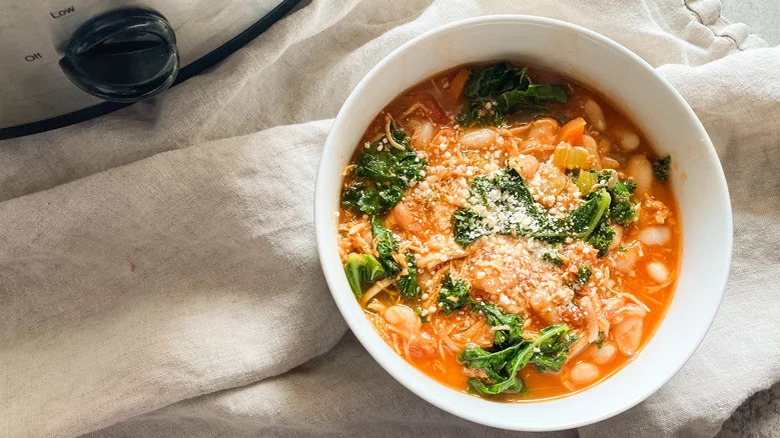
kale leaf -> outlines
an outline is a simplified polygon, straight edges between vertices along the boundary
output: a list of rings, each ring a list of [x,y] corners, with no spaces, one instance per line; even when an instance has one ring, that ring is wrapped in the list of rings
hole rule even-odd
[[[506,62],[501,62],[494,65],[470,71],[469,78],[464,89],[464,94],[467,98],[472,99],[482,98],[483,99],[494,97],[517,88],[527,88],[531,83],[526,73],[526,69],[520,69]]]
[[[407,273],[399,277],[398,282],[398,287],[401,295],[405,298],[418,298],[421,294],[421,289],[418,284],[418,268],[416,264],[416,259],[413,252],[406,252]]]
[[[631,192],[627,186],[621,181],[617,181],[611,192],[614,199],[614,201],[610,207],[610,217],[617,223],[624,226],[629,224],[636,218],[636,212],[634,208],[634,203],[631,199]]]
[[[556,226],[551,219],[543,207],[536,201],[519,173],[513,168],[507,167],[501,172],[496,173],[493,180],[495,187],[503,193],[508,195],[507,202],[514,204],[521,209],[531,220],[530,225],[513,223],[511,228],[515,233],[524,235],[537,228],[550,230],[556,228]]]
[[[487,377],[483,379],[472,378],[468,379],[469,391],[475,393],[485,395],[493,395],[505,392],[520,392],[523,388],[523,382],[517,375],[518,371],[529,362],[533,351],[530,343],[518,343],[510,347],[491,353],[475,345],[467,345],[458,358],[467,368],[472,369],[476,368],[484,370]]]
[[[515,343],[504,348],[493,348],[497,351],[490,352],[474,345],[468,345],[458,358],[468,369],[483,369],[487,377],[483,379],[472,378],[468,379],[469,391],[483,395],[493,395],[505,392],[520,392],[524,387],[523,382],[518,376],[518,371],[530,363],[534,363],[540,372],[551,371],[558,371],[567,359],[569,347],[577,338],[571,331],[567,325],[562,323],[544,328],[535,340],[516,339]]]
[[[411,149],[408,136],[401,129],[391,128],[391,135],[394,141],[405,148],[399,149],[385,142],[386,136],[364,149],[357,161],[354,171],[356,178],[342,193],[342,206],[351,210],[371,215],[376,215],[384,212],[394,207],[403,197],[403,192],[423,179],[427,161]]]
[[[386,193],[380,197],[379,191],[375,184],[369,184],[363,181],[357,181],[344,189],[342,196],[342,206],[351,210],[365,213],[370,215],[374,215],[379,213],[387,207],[385,199],[389,197],[390,193]],[[401,199],[402,195],[399,191],[397,194],[398,200],[396,203]]]
[[[561,240],[566,237],[574,237],[586,240],[597,226],[609,207],[611,200],[609,193],[603,189],[592,194],[588,200],[565,218],[558,219],[549,214],[533,197],[519,173],[511,168],[507,168],[492,175],[492,179],[486,176],[476,177],[470,189],[472,194],[481,199],[482,204],[488,209],[501,213],[496,215],[499,220],[489,224],[487,220],[470,208],[458,209],[453,216],[453,231],[456,242],[465,247],[475,240],[485,235],[494,233],[518,235],[553,242]],[[494,201],[488,198],[488,194],[495,190],[499,191],[501,195]]]
[[[549,262],[558,267],[563,266],[564,262],[563,258],[556,252],[548,251],[541,254],[541,259]]]
[[[503,93],[497,97],[498,103],[498,112],[504,114],[511,114],[523,110],[537,110],[541,111],[546,109],[545,102],[553,102],[564,103],[568,101],[568,86],[561,84],[531,84],[524,90],[516,89]]]
[[[484,302],[480,304],[480,309],[491,327],[501,327],[494,334],[494,346],[498,348],[505,348],[522,341],[523,329],[523,320],[515,314],[506,314],[500,311],[495,305]]]
[[[470,193],[481,198],[483,202],[488,202],[488,198],[491,192],[495,187],[493,183],[487,175],[479,175],[474,178],[469,189]]]
[[[603,331],[599,331],[598,333],[598,337],[595,343],[598,349],[601,349],[602,347],[606,337],[604,332]]]
[[[575,280],[577,284],[582,285],[587,284],[593,272],[589,265],[585,264],[578,265],[578,272]]]
[[[562,330],[562,333],[557,334],[553,333],[552,336],[546,337],[547,332],[555,331],[555,326],[550,326],[541,330],[540,336],[537,339],[536,346],[540,351],[534,353],[530,361],[535,364],[538,372],[558,372],[568,358],[568,351],[571,344],[580,338],[567,330]],[[540,341],[539,342],[539,338],[544,338]]]
[[[568,87],[563,84],[533,84],[527,74],[527,70],[518,68],[506,62],[502,62],[487,67],[471,70],[468,80],[464,89],[464,94],[467,100],[457,118],[458,123],[467,128],[474,125],[499,125],[506,121],[506,117],[523,110],[539,112],[547,108],[546,104],[552,102],[559,102],[564,103],[568,101],[569,93]]]
[[[635,203],[631,200],[631,196],[636,187],[635,183],[631,181],[622,181],[617,178],[617,174],[614,170],[606,169],[599,174],[599,183],[605,186],[609,186],[609,180],[614,178],[614,186],[608,191],[612,198],[609,213],[610,218],[617,223],[624,226],[628,225],[636,218]]]
[[[454,223],[453,230],[454,240],[463,247],[465,247],[475,240],[489,233],[487,228],[484,224],[482,218],[470,208],[456,210],[453,214],[453,219]]]
[[[371,220],[373,240],[378,254],[380,263],[384,269],[387,277],[393,277],[400,272],[401,268],[397,261],[394,259],[393,254],[397,249],[398,245],[391,231],[384,227],[376,216],[372,216]]]
[[[410,148],[409,139],[402,130],[396,130],[391,132],[395,142],[404,146],[403,151],[387,143],[378,142],[368,148],[364,149],[356,164],[355,174],[366,177],[378,183],[386,183],[403,187],[404,189],[421,179],[421,173],[425,166],[424,161]]]
[[[511,168],[507,168],[490,176],[479,176],[474,179],[470,188],[471,193],[481,199],[482,203],[490,208],[503,211],[505,220],[488,227],[484,218],[469,208],[459,209],[453,215],[454,226],[453,231],[456,242],[465,247],[478,238],[491,233],[512,234],[546,239],[560,235],[555,231],[560,225],[548,215],[541,205],[536,202],[522,178],[516,170]],[[489,194],[494,191],[501,193],[500,199],[496,201],[490,201]]]
[[[449,273],[445,275],[439,291],[437,303],[447,316],[456,310],[468,304],[473,304],[477,303],[468,295],[471,287],[465,280],[461,279],[454,281]]]
[[[392,255],[398,248],[398,244],[391,231],[384,227],[375,216],[371,220],[374,243],[379,256],[379,262],[384,270],[386,277],[394,277],[401,271],[401,267]],[[406,298],[416,298],[421,294],[421,290],[418,284],[418,270],[414,253],[410,251],[406,253],[405,258],[407,266],[407,273],[399,277],[397,284],[401,295]]]
[[[498,126],[503,124],[507,120],[504,116],[496,111],[491,112],[485,108],[485,102],[481,100],[475,99],[466,102],[457,116],[456,120],[462,127],[467,128],[474,126]]]
[[[660,181],[668,181],[670,175],[671,167],[671,157],[672,156],[668,155],[661,159],[654,161],[652,164],[653,171],[656,178]]]
[[[428,322],[427,315],[423,315],[423,309],[419,306],[414,309],[414,310],[417,315],[422,323],[426,323]]]
[[[603,257],[607,252],[610,245],[611,245],[615,235],[615,231],[610,225],[607,217],[603,216],[591,235],[588,240],[591,245],[598,250],[598,256]]]
[[[581,238],[583,240],[588,238],[594,230],[610,206],[611,198],[607,190],[602,189],[593,194],[586,202],[569,214],[566,220],[567,224],[566,233],[568,236]]]
[[[350,253],[345,264],[345,271],[349,285],[356,297],[359,298],[362,296],[364,288],[369,285],[386,276],[385,272],[381,265],[376,258],[368,254],[362,254]]]

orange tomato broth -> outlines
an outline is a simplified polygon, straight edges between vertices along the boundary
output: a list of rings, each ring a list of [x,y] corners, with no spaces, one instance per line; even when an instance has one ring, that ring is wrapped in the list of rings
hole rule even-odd
[[[584,360],[592,363],[592,352],[596,347],[593,343],[575,357],[569,359],[559,372],[539,373],[532,364],[519,371],[525,387],[522,392],[501,394],[485,397],[492,400],[517,402],[542,400],[566,396],[597,384],[627,365],[650,339],[658,327],[672,299],[679,270],[681,255],[681,233],[677,203],[670,185],[654,178],[648,194],[652,199],[662,202],[671,211],[664,225],[671,230],[671,239],[663,245],[641,245],[643,254],[634,265],[633,272],[622,274],[615,269],[612,277],[621,280],[621,290],[631,293],[650,309],[644,319],[640,348],[632,354],[624,355],[619,352],[614,360],[605,364],[598,364],[599,378],[586,384],[575,385],[568,376],[572,368]],[[405,91],[383,109],[368,127],[353,158],[352,163],[360,156],[364,143],[374,141],[385,132],[385,115],[390,114],[396,123],[411,137],[416,127],[415,122],[424,117],[433,124],[435,133],[442,128],[452,128],[457,124],[455,117],[464,101],[460,91],[469,75],[463,73],[482,64],[456,67],[436,75]],[[596,92],[561,74],[517,63],[521,67],[528,68],[528,74],[535,83],[568,83],[572,92],[566,104],[548,104],[548,111],[543,114],[563,121],[584,117],[583,104],[589,98],[600,106],[608,127],[600,136],[617,142],[610,133],[628,129],[640,138],[639,148],[629,153],[613,150],[605,155],[619,161],[620,180],[625,179],[626,162],[629,155],[643,154],[651,161],[658,158],[646,137],[628,117]],[[432,353],[417,352],[407,356],[396,348],[413,366],[441,383],[460,391],[466,391],[468,387],[464,366],[456,359],[460,352],[440,349]],[[651,261],[663,262],[669,272],[669,280],[664,287],[659,288],[644,266]],[[377,295],[375,299],[389,305],[403,303],[414,310],[423,300],[402,298],[391,288]],[[653,220],[648,214],[640,216],[639,221],[624,228],[622,242],[634,242],[641,229]],[[372,321],[382,337],[392,346],[395,338],[385,327],[384,319],[368,308],[365,315]],[[367,221],[365,217],[342,208],[339,217],[340,226],[353,225],[361,221]],[[368,252],[354,243],[342,243],[342,260],[348,252]],[[386,226],[398,236],[405,236],[405,230],[394,221],[389,220]],[[429,167],[443,161],[440,154],[428,154]],[[530,316],[530,328],[538,330],[546,325]],[[422,104],[426,109],[405,115],[414,104]],[[510,126],[515,127],[534,119],[514,120],[510,118]],[[348,169],[345,173],[344,187],[353,179]],[[471,296],[480,296],[478,288],[472,287]],[[450,315],[471,313],[462,309]],[[585,129],[586,134],[593,128],[589,122]],[[424,211],[415,209],[414,214],[425,215]],[[343,228],[339,239],[347,239]],[[422,230],[419,234],[430,237],[427,230]],[[597,263],[608,264],[606,256]],[[426,331],[429,324],[422,324],[422,331]],[[611,340],[612,332],[606,339]],[[633,199],[641,204],[642,200]]]

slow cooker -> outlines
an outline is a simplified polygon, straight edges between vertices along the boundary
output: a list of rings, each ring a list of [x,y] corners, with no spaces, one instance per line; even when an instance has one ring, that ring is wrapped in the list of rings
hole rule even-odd
[[[79,122],[157,95],[171,86],[192,76],[225,57],[265,30],[295,6],[298,0],[5,0],[0,15],[0,139],[30,134]]]

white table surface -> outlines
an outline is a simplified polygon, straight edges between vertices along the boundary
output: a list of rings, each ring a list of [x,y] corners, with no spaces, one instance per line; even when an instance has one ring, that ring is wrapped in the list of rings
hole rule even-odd
[[[780,0],[721,0],[722,6],[722,13],[725,18],[732,22],[741,22],[747,24],[752,33],[756,34],[772,45],[776,45],[780,44]]]

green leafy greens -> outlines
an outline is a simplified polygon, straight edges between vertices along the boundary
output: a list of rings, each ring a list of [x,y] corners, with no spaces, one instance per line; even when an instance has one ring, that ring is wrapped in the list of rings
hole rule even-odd
[[[563,266],[564,262],[563,258],[555,251],[548,251],[541,254],[541,259],[549,262],[556,266]]]
[[[593,193],[592,197],[579,207],[569,214],[565,221],[567,225],[565,228],[565,235],[580,238],[584,240],[588,238],[595,229],[610,206],[611,201],[611,197],[605,188]]]
[[[380,279],[384,278],[386,274],[382,266],[376,258],[368,254],[361,254],[351,253],[348,257],[345,267],[345,271],[349,285],[356,297],[359,298],[362,296],[364,288]]]
[[[402,199],[404,191],[423,179],[427,161],[411,149],[408,137],[403,130],[397,129],[391,124],[391,135],[394,142],[401,145],[403,149],[395,148],[385,136],[364,150],[358,159],[354,170],[355,180],[342,191],[342,206],[357,212],[361,212],[370,215],[380,214],[392,208]]]
[[[595,343],[598,349],[601,349],[606,338],[606,336],[604,332],[603,331],[599,331],[598,333],[598,337]]]
[[[593,272],[589,265],[585,264],[578,265],[578,272],[575,280],[577,284],[582,285],[587,284]]]
[[[615,171],[610,169],[604,169],[598,176],[598,182],[600,186],[607,188],[612,199],[609,211],[609,217],[615,222],[621,225],[625,226],[629,224],[636,218],[635,203],[631,200],[631,196],[636,187],[636,183],[629,181],[623,181],[619,180]]]
[[[407,274],[400,276],[398,280],[398,287],[401,295],[406,298],[418,298],[421,294],[421,289],[418,284],[418,269],[414,253],[410,252],[406,252]]]
[[[389,278],[394,277],[400,273],[402,269],[392,254],[398,249],[398,244],[392,232],[388,229],[384,227],[376,217],[371,218],[372,231],[374,242],[379,258],[379,262],[385,273],[385,276]],[[416,264],[416,259],[413,252],[410,251],[405,254],[405,260],[407,265],[406,274],[402,275],[398,278],[397,284],[400,294],[406,298],[417,298],[421,294],[421,290],[418,284],[418,268]]]
[[[591,245],[598,250],[598,256],[601,257],[607,254],[610,245],[611,245],[615,236],[615,230],[610,225],[607,217],[603,216],[591,235],[588,240]]]
[[[652,163],[652,166],[655,177],[660,181],[668,181],[670,175],[671,167],[671,156],[667,154],[667,156]]]
[[[488,324],[494,328],[493,345],[489,351],[473,345],[467,345],[458,358],[467,368],[483,370],[486,377],[481,379],[473,378],[468,380],[470,391],[485,395],[497,394],[503,392],[516,392],[523,389],[523,383],[517,375],[518,371],[529,363],[534,363],[540,372],[551,371],[558,371],[567,358],[569,345],[577,339],[565,323],[544,328],[536,339],[530,340],[523,337],[523,319],[516,315],[504,313],[493,304],[476,301],[469,296],[470,285],[462,279],[454,281],[448,272],[444,277],[439,293],[438,303],[443,312],[447,315],[467,305],[471,305],[473,311],[480,311],[485,317]]]
[[[414,309],[415,313],[420,319],[422,323],[426,323],[428,322],[427,315],[424,315],[423,313],[423,309],[419,306]]]
[[[465,280],[461,279],[454,281],[449,273],[445,275],[439,290],[438,301],[439,306],[446,316],[466,305],[476,303],[469,295],[471,287]]]
[[[494,334],[494,346],[497,348],[506,348],[522,341],[523,329],[523,320],[515,314],[506,314],[500,311],[495,305],[487,303],[480,303],[480,309],[491,327],[501,327]]]
[[[489,234],[488,227],[483,223],[483,219],[471,209],[467,208],[458,210],[453,213],[454,226],[453,231],[455,241],[460,245],[465,247],[475,240],[485,235]]]
[[[496,332],[508,332],[503,343],[496,343],[490,352],[474,345],[468,345],[458,358],[469,369],[482,369],[487,377],[468,379],[469,391],[483,395],[493,395],[505,392],[518,392],[524,389],[523,381],[517,375],[520,370],[530,363],[535,364],[539,372],[558,371],[567,359],[569,346],[577,339],[566,324],[558,324],[543,328],[536,339],[531,340],[522,338],[522,326],[515,315],[504,315],[504,317],[513,317],[518,321],[511,320],[505,325],[511,329]],[[492,321],[488,315],[493,313],[492,309],[485,314],[490,325],[503,321],[497,317]]]
[[[610,223],[610,219],[619,225],[626,226],[633,222],[636,217],[635,203],[632,201],[631,196],[636,187],[635,183],[631,181],[622,181],[617,178],[617,174],[614,170],[606,169],[598,173],[598,184],[596,187],[606,188],[611,198],[609,209],[609,214],[603,216],[590,236],[588,242],[599,251],[598,254],[600,257],[606,254],[615,237],[615,232]],[[593,196],[592,193],[587,196]]]
[[[386,273],[386,277],[393,277],[401,271],[399,263],[394,259],[393,254],[397,249],[398,245],[391,231],[384,227],[375,216],[371,218],[372,232],[375,247],[379,256],[379,261]]]
[[[634,208],[635,204],[630,198],[631,194],[627,186],[620,181],[617,181],[614,188],[611,190],[615,200],[610,207],[610,218],[617,223],[624,226],[630,224],[636,217],[636,212]]]
[[[527,70],[518,68],[506,62],[502,62],[487,67],[471,70],[468,80],[464,89],[464,94],[467,100],[457,118],[458,123],[462,126],[467,128],[476,125],[499,125],[505,122],[508,116],[523,111],[541,112],[547,109],[547,104],[551,102],[566,103],[569,97],[569,88],[563,84],[534,84],[527,74]]]
[[[453,216],[453,230],[455,241],[464,247],[480,237],[494,233],[519,235],[554,242],[570,236],[586,240],[594,231],[610,206],[611,198],[608,192],[604,189],[594,192],[587,201],[563,219],[554,218],[535,200],[518,172],[510,167],[491,175],[493,177],[481,176],[474,179],[470,190],[476,200],[488,210],[493,212],[496,218],[490,221],[468,208],[456,210]]]

